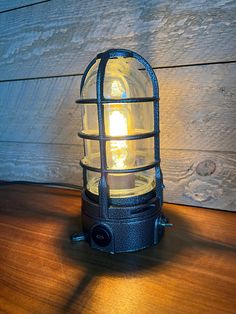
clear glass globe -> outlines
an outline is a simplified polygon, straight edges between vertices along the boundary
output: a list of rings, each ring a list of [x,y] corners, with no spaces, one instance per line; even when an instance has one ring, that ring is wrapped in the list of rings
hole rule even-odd
[[[109,59],[106,67],[104,81],[104,98],[111,99],[111,103],[104,104],[104,110],[105,132],[107,136],[122,136],[148,133],[154,131],[154,125],[153,102],[123,103],[112,103],[112,99],[138,98],[149,97],[153,97],[152,83],[146,71],[139,69],[143,66],[132,58],[117,57],[119,58]],[[108,169],[131,169],[148,165],[154,162],[154,137],[136,140],[111,140],[106,142],[106,152]],[[108,174],[108,184],[110,188],[110,197],[129,197],[144,194],[155,188],[154,169],[150,170],[125,174]],[[82,132],[86,134],[98,135],[99,131],[97,109],[96,96],[97,73],[100,60],[97,60],[88,73],[81,94],[81,99],[94,99],[94,103],[90,104],[82,104],[83,127]],[[100,160],[99,141],[91,140],[84,140],[85,144],[85,155],[83,162],[93,167],[100,168]],[[100,173],[91,171],[87,171],[87,189],[92,193],[98,195],[98,183],[100,179]]]

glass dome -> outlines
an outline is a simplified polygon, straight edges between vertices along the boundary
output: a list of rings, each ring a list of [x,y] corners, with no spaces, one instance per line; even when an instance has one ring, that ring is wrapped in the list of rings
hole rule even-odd
[[[125,57],[118,57],[108,60],[105,71],[103,91],[105,99],[112,102],[107,102],[103,104],[105,135],[109,137],[116,137],[116,139],[111,139],[106,141],[106,154],[107,168],[113,170],[133,169],[150,165],[155,162],[154,153],[154,137],[150,135],[154,130],[154,124],[153,101],[142,102],[142,98],[153,97],[153,92],[152,83],[147,72],[142,69],[142,65],[133,58]],[[144,171],[129,173],[108,173],[108,183],[110,190],[110,198],[120,198],[141,195],[149,192],[155,188],[155,183],[154,168]],[[81,93],[82,100],[94,100],[94,102],[82,104],[82,120],[83,126],[81,134],[99,136],[99,131],[96,96],[97,73],[100,60],[98,59],[90,69],[86,77]],[[85,151],[85,155],[83,161],[86,165],[100,169],[101,165],[100,157],[99,140],[89,139],[84,139]],[[87,190],[98,196],[98,185],[100,178],[100,173],[93,171],[87,171]],[[141,99],[137,102],[114,102],[114,100],[132,98]],[[134,139],[120,139],[117,137],[137,135]],[[137,139],[139,135],[147,134],[146,138]]]

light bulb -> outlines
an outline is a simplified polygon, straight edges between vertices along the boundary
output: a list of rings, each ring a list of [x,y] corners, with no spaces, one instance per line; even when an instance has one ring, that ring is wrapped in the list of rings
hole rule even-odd
[[[107,123],[106,134],[109,136],[126,136],[132,134],[132,123],[131,114],[129,108],[129,104],[111,104],[106,109],[106,125]],[[112,169],[121,169],[132,168],[135,162],[134,149],[134,142],[127,140],[112,140],[107,142],[107,155],[108,167]],[[110,174],[108,180],[110,188],[115,189],[119,188],[119,186],[130,188],[134,186],[134,174]],[[126,98],[126,92],[124,89],[124,85],[121,84],[119,80],[114,80],[111,84],[111,93],[110,91],[111,98]]]
[[[105,136],[110,137],[119,137],[140,134],[153,131],[153,121],[149,118],[153,116],[153,105],[151,102],[139,103],[126,103],[112,102],[112,99],[120,99],[146,97],[150,96],[152,87],[143,74],[144,72],[137,69],[135,65],[128,59],[117,58],[109,60],[106,69],[103,89],[104,98],[111,101],[103,104]],[[154,188],[154,169],[143,172],[135,172],[119,173],[118,170],[131,169],[148,164],[153,161],[153,139],[140,139],[129,140],[112,138],[106,141],[106,162],[108,170],[117,170],[117,173],[107,173],[107,180],[111,198],[135,196],[147,193]],[[97,113],[97,102],[93,104],[86,104],[83,108],[83,133],[99,135],[99,123]],[[84,159],[87,164],[97,168],[101,167],[101,160],[99,145],[99,141],[90,140],[86,140],[85,145],[86,155]],[[99,61],[97,62],[90,71],[83,87],[82,96],[85,99],[96,99],[96,80]],[[87,188],[92,194],[99,195],[98,189],[100,177],[99,172],[87,171]]]
[[[106,120],[107,124],[106,133],[109,136],[126,136],[131,134],[132,130],[130,111],[127,104],[110,104],[106,110]],[[108,144],[108,163],[110,168],[117,169],[124,169],[133,166],[134,162],[134,158],[132,158],[132,149],[134,149],[132,141],[122,140],[111,140]],[[113,80],[110,86],[111,90],[110,91],[111,98],[125,98],[128,91],[124,89],[124,84],[118,80]]]
[[[111,87],[111,97],[114,98],[122,98],[122,95],[124,99],[124,93],[122,85],[120,81],[118,80],[114,80],[113,82],[112,80]]]
[[[110,145],[110,149],[112,157],[113,168],[122,169],[126,168],[126,162],[128,155],[128,148],[127,141],[125,140],[121,140],[119,141],[111,141]],[[123,136],[128,134],[128,129],[127,120],[126,118],[121,112],[117,111],[113,111],[109,116],[109,122],[110,128],[109,132],[111,136]]]

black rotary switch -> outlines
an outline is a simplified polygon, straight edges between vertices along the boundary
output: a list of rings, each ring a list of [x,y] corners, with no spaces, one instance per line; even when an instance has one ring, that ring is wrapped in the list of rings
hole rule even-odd
[[[102,225],[97,225],[99,226],[94,227],[91,235],[94,242],[99,246],[104,247],[106,246],[110,243],[111,239],[111,233],[108,229],[108,228]]]

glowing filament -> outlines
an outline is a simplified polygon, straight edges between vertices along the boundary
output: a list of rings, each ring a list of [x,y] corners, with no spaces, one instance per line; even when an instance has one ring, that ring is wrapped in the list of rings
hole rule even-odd
[[[128,148],[127,141],[125,140],[121,140],[119,141],[111,141],[110,144],[111,157],[113,162],[113,167],[119,169],[125,168],[127,165],[126,166],[126,161],[128,157]],[[124,136],[128,134],[128,129],[127,120],[126,118],[121,112],[117,111],[113,111],[109,116],[109,132],[111,136]]]

